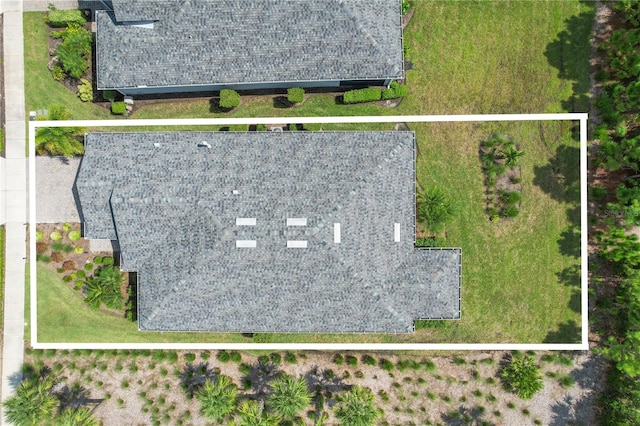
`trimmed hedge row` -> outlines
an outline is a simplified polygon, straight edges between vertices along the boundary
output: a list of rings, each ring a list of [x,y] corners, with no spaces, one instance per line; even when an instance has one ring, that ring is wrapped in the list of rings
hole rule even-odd
[[[376,88],[366,88],[362,89],[357,89],[345,92],[343,96],[343,102],[346,104],[361,103],[366,102],[379,101],[381,98],[381,90]]]
[[[407,95],[407,88],[405,85],[401,85],[395,81],[392,81],[388,89],[382,90],[375,88],[371,88],[357,89],[345,92],[343,96],[343,103],[348,104],[370,102],[393,99],[403,97]]]
[[[82,26],[86,25],[86,19],[82,11],[78,10],[52,10],[49,11],[47,20],[50,26],[55,27],[66,27],[72,24],[77,24],[78,26]]]

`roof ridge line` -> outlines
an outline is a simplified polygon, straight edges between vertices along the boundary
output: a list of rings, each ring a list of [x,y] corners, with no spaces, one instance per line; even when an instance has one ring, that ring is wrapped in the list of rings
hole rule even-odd
[[[363,34],[365,39],[369,41],[371,45],[378,53],[382,58],[382,59],[388,66],[393,66],[393,64],[389,59],[385,53],[381,48],[380,45],[376,39],[371,33],[368,28],[363,25],[356,12],[354,12],[354,8],[348,6],[349,0],[336,0],[340,5],[345,14],[351,18],[355,25],[357,30],[358,30]],[[379,60],[381,58],[375,58]]]

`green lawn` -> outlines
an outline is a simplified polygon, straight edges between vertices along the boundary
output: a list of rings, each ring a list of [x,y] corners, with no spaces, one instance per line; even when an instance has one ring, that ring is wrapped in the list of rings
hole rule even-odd
[[[578,341],[579,307],[579,230],[577,182],[578,165],[577,142],[572,139],[570,123],[526,123],[413,124],[418,143],[417,174],[421,185],[441,185],[457,203],[458,212],[447,226],[448,243],[463,250],[463,300],[461,321],[435,324],[410,335],[273,335],[274,341],[291,342],[574,342]],[[417,1],[415,16],[404,34],[412,69],[406,72],[409,94],[395,110],[374,105],[338,105],[332,95],[311,94],[302,105],[292,108],[274,108],[273,97],[244,97],[238,110],[225,114],[212,112],[209,101],[200,99],[148,105],[138,109],[132,118],[371,115],[578,112],[588,110],[589,41],[594,5],[576,0],[561,1],[485,1],[479,2]],[[134,324],[90,309],[64,292],[64,285],[49,274],[40,277],[43,307],[39,330],[40,341],[169,341],[248,341],[237,335],[156,334],[136,333]],[[523,199],[521,216],[513,220],[490,223],[484,214],[483,178],[478,157],[478,144],[492,132],[506,133],[516,139],[527,153],[522,159]],[[45,73],[32,69],[42,86],[27,87],[27,108],[49,105],[57,96],[72,108],[76,118],[109,118],[107,111],[81,102]],[[392,124],[366,125],[326,125],[323,129],[389,129]],[[42,14],[25,13],[25,29],[41,27]],[[47,35],[36,29],[27,37],[41,44]],[[27,57],[40,55],[33,45],[24,47]]]

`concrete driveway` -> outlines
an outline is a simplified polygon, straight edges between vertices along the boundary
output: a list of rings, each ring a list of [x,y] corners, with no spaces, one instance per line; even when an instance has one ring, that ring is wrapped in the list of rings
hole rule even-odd
[[[80,213],[72,190],[81,160],[79,157],[67,159],[62,157],[53,157],[37,156],[36,161],[36,221],[40,223],[80,222]]]

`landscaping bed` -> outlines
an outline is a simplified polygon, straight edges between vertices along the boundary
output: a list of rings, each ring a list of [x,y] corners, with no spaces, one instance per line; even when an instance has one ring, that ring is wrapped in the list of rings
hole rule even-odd
[[[318,414],[327,413],[326,424],[337,424],[333,410],[339,396],[354,386],[369,388],[375,396],[375,405],[383,410],[381,425],[415,424],[572,424],[595,424],[593,401],[595,394],[584,385],[598,376],[601,366],[596,359],[586,355],[550,353],[541,353],[534,356],[534,362],[539,366],[543,384],[542,390],[529,400],[522,399],[504,387],[499,372],[510,354],[502,352],[480,352],[447,356],[402,355],[383,353],[352,353],[280,352],[257,354],[220,351],[156,351],[138,350],[100,351],[32,350],[27,348],[25,361],[38,367],[46,366],[69,387],[76,383],[76,393],[97,418],[109,424],[210,424],[199,412],[201,405],[197,398],[189,399],[185,390],[198,388],[198,377],[228,376],[239,389],[238,398],[265,402],[271,391],[269,384],[280,374],[305,377],[312,396],[312,403],[298,414],[304,424],[311,425]]]

